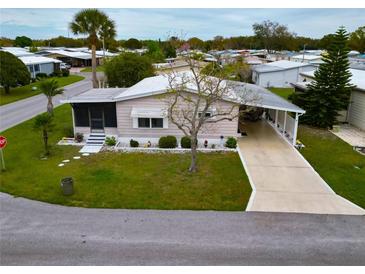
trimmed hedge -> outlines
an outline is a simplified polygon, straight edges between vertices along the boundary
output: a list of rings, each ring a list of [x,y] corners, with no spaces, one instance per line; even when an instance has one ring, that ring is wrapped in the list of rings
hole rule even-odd
[[[164,136],[159,139],[159,147],[162,148],[176,148],[177,146],[177,140],[175,136]]]
[[[130,142],[130,146],[133,147],[139,147],[139,142],[135,140],[131,139]]]
[[[181,147],[184,148],[191,148],[191,138],[187,136],[185,136],[181,138]]]
[[[233,137],[228,137],[226,142],[225,145],[227,148],[236,148],[237,146],[237,140]]]

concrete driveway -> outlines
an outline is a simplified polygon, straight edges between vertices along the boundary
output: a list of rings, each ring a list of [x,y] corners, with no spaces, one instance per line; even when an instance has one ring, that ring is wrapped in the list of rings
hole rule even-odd
[[[313,213],[324,214],[365,214],[365,210],[353,204],[335,193],[300,154],[300,153],[281,137],[269,124],[263,121],[252,123],[247,122],[245,126],[247,133],[247,137],[241,137],[238,142],[241,158],[243,158],[244,164],[254,190],[249,203],[247,210],[252,211]]]
[[[66,207],[37,202],[0,193],[0,265],[7,265],[365,265],[365,218],[360,216],[299,214],[287,213],[194,211],[95,209]]]

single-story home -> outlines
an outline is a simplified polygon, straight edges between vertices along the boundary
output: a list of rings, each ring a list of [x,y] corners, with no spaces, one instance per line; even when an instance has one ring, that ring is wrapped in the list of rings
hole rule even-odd
[[[294,62],[306,63],[310,63],[319,61],[323,58],[319,55],[305,54],[299,54],[301,55],[297,55],[290,57],[290,60]]]
[[[252,81],[256,84],[263,87],[290,87],[290,83],[294,83],[299,81],[299,73],[305,71],[313,70],[313,66],[311,64],[307,64],[283,60],[273,62],[255,66],[252,69]]]
[[[168,105],[167,101],[163,99],[169,89],[168,75],[160,75],[147,78],[128,88],[114,88],[92,89],[81,94],[68,98],[62,102],[71,104],[73,112],[73,124],[75,133],[82,133],[87,137],[95,133],[116,136],[121,143],[129,143],[129,139],[134,139],[143,144],[148,142],[157,143],[160,136],[173,135],[179,138],[183,137],[183,132],[172,122],[167,113]],[[273,125],[291,144],[295,145],[299,116],[305,111],[262,87],[246,83],[225,80],[224,85],[229,85],[229,95],[219,101],[216,105],[212,106],[208,113],[213,113],[221,109],[233,109],[238,113],[239,109],[249,106],[264,112],[266,117]],[[241,126],[243,121],[241,116],[235,118],[212,123],[201,131],[198,137],[200,143],[206,140],[211,144],[219,144],[228,136],[240,136],[244,130]],[[244,104],[237,99],[243,93],[258,99],[248,101]],[[194,96],[197,87],[193,84],[189,84],[186,91]],[[180,81],[184,77],[180,76],[174,81]],[[180,74],[189,75],[189,72],[180,72]],[[294,113],[293,118],[288,112]]]
[[[25,48],[17,47],[1,47],[0,49],[1,51],[5,51],[10,53],[17,57],[29,56],[33,56],[35,54],[31,52]]]
[[[352,75],[351,82],[355,87],[351,94],[350,103],[347,110],[341,112],[340,117],[338,117],[338,121],[348,123],[360,129],[365,130],[365,71],[356,69],[349,69]],[[307,85],[314,79],[314,74],[315,70],[301,72],[299,82],[292,84],[295,88],[296,92],[303,92],[307,89]]]
[[[60,49],[45,49],[38,52],[36,53],[43,56],[57,59],[72,66],[73,67],[84,67],[91,66],[92,61],[92,57],[91,53],[79,51]],[[96,59],[97,65],[101,64],[101,61],[102,57],[98,55],[97,54]]]
[[[45,73],[49,75],[56,71],[60,70],[60,65],[61,61],[55,59],[37,55],[31,55],[33,56],[28,56],[18,57],[26,66],[31,74],[31,78],[36,78],[37,74],[40,73]]]

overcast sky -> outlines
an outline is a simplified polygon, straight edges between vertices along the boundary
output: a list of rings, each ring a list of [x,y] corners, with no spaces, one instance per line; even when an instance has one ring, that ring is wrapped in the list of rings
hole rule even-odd
[[[170,35],[184,33],[186,38],[196,36],[202,39],[210,39],[217,35],[221,35],[226,37],[244,35],[252,35],[252,24],[266,20],[276,21],[287,26],[298,35],[319,38],[326,34],[335,32],[340,25],[344,25],[348,31],[353,31],[360,26],[364,25],[365,9],[103,9],[116,22],[118,39],[134,38],[143,39],[164,39]],[[60,35],[74,37],[68,29],[68,24],[79,9],[0,9],[0,35],[11,38],[22,35],[28,36],[34,39],[41,39],[54,37]]]

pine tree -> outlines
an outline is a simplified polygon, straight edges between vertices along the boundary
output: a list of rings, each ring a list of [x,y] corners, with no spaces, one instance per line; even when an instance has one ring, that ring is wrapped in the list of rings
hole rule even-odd
[[[344,27],[340,27],[334,35],[334,39],[327,52],[322,58],[323,62],[314,73],[314,81],[308,84],[308,90],[302,94],[298,94],[293,98],[293,102],[299,105],[307,111],[302,118],[302,122],[311,125],[324,128],[332,128],[333,125],[336,124],[339,111],[347,109],[349,103],[351,91],[354,86],[350,84],[351,78],[350,66],[348,58],[348,54],[350,50],[347,45],[348,41],[348,35]]]

